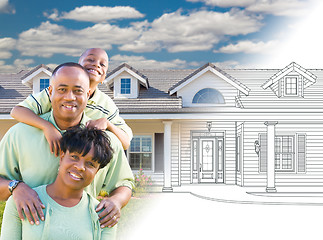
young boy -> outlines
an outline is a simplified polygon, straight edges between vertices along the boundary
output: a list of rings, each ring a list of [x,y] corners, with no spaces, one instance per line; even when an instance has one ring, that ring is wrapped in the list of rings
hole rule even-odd
[[[95,209],[99,202],[83,190],[88,186],[93,180],[97,172],[108,164],[112,157],[113,150],[110,145],[109,137],[101,130],[77,126],[66,131],[63,135],[60,142],[60,164],[57,177],[53,184],[44,185],[34,188],[41,200],[46,206],[44,213],[45,217],[45,221],[36,222],[36,225],[30,225],[27,219],[20,220],[12,195],[7,202],[4,213],[1,232],[1,239],[58,239],[62,240],[67,239],[115,239],[116,228],[101,228],[98,216]]]
[[[79,60],[79,64],[86,68],[90,76],[90,97],[84,113],[93,120],[88,122],[86,126],[109,130],[115,134],[121,142],[124,149],[128,148],[133,135],[131,129],[119,115],[119,110],[111,98],[99,90],[97,86],[104,81],[108,68],[108,55],[103,49],[97,48],[90,49],[87,49],[81,56]],[[26,124],[42,129],[48,142],[52,153],[58,156],[59,152],[59,142],[61,135],[57,129],[50,123],[37,116],[50,111],[51,107],[51,103],[49,97],[48,90],[45,89],[37,94],[33,94],[29,96],[22,102],[13,108],[10,115],[17,120]]]

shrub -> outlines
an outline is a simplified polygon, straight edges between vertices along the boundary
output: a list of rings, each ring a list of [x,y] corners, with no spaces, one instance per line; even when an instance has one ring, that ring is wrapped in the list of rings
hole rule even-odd
[[[152,182],[151,177],[146,175],[143,173],[143,169],[140,167],[138,174],[135,174],[134,177],[135,182],[134,184],[135,186],[133,190],[133,195],[140,195],[146,193],[147,193],[147,188],[152,186]]]

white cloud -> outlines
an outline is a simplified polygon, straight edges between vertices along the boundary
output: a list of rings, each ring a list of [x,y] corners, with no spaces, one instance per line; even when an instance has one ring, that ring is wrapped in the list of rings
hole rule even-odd
[[[120,19],[141,18],[145,16],[142,14],[132,7],[126,6],[106,7],[98,6],[81,6],[83,7],[78,7],[73,10],[69,12],[62,12],[60,15],[56,8],[52,14],[44,13],[49,18],[57,21],[58,20],[67,19],[81,21],[98,23],[107,21],[115,19]]]
[[[251,12],[269,14],[277,16],[302,16],[307,12],[307,8],[311,5],[312,0],[238,0],[240,1],[234,0],[186,0],[192,2],[204,2],[206,5],[222,7],[224,8],[231,7],[242,7]]]
[[[179,69],[191,67],[196,67],[200,65],[199,63],[193,62],[188,62],[184,60],[176,59],[168,61],[159,61],[151,59],[147,59],[143,56],[133,56],[119,55],[115,55],[110,58],[110,68],[112,69],[116,67],[125,62],[135,68],[142,69]]]
[[[272,52],[278,45],[278,41],[274,41],[274,40],[266,42],[261,41],[257,42],[253,42],[249,40],[244,40],[246,41],[241,41],[236,44],[230,44],[219,49],[219,52],[224,53],[234,54],[235,53],[240,53],[255,54],[268,54]]]
[[[248,11],[261,13],[274,15],[277,16],[304,16],[304,14],[309,10],[305,9],[310,6],[308,2],[306,2],[298,0],[283,0],[285,1],[277,0],[274,0],[270,1],[258,1],[254,4],[251,5],[246,8]]]
[[[10,3],[9,5],[9,0],[0,0],[0,13],[6,13],[15,14],[15,9]]]
[[[228,35],[233,36],[249,34],[258,31],[262,25],[259,18],[248,15],[243,11],[235,9],[228,12],[197,11],[184,15],[179,11],[162,15],[161,17],[155,20],[143,30],[141,37],[135,41],[126,44],[120,47],[119,50],[138,52],[143,52],[158,51],[162,49],[166,49],[170,52],[195,51],[200,50],[209,50],[225,36]]]
[[[51,57],[54,53],[63,54],[70,56],[79,56],[86,48],[95,47],[99,47],[107,50],[112,48],[112,44],[123,44],[130,41],[134,41],[138,36],[139,32],[133,28],[123,28],[105,23],[100,24],[96,24],[90,27],[80,30],[72,30],[56,24],[53,24],[47,21],[41,24],[39,27],[30,29],[20,34],[17,45],[17,49],[25,56],[30,56]]]
[[[186,0],[189,2],[203,2],[207,5],[223,7],[242,7],[249,6],[257,1],[258,0],[238,0],[240,1],[234,0]]]
[[[16,40],[11,38],[0,38],[0,59],[8,59],[12,57],[12,53],[9,51],[14,49],[16,42]]]

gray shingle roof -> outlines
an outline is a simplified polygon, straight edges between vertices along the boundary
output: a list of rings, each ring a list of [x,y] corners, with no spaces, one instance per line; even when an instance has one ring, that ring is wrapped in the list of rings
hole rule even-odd
[[[323,105],[323,69],[306,70],[301,70],[311,74],[311,76],[317,80],[314,84],[304,90],[304,97],[290,98],[277,97],[273,91],[269,88],[264,90],[261,86],[276,74],[283,70],[279,69],[224,69],[226,70],[217,69],[217,71],[221,71],[234,80],[247,87],[250,91],[248,96],[242,95],[236,97],[240,108],[251,109],[260,108],[264,109],[279,108],[286,108],[290,109],[297,108],[313,108],[320,109]],[[188,112],[203,112],[212,111],[212,108],[182,108],[182,99],[178,97],[174,94],[170,97],[169,90],[181,84],[191,76],[207,66],[212,66],[208,64],[197,70],[191,69],[173,69],[169,70],[155,69],[131,69],[149,81],[149,89],[141,85],[138,99],[114,99],[115,103],[119,108],[121,113],[165,113]],[[28,95],[32,93],[32,89],[22,84],[22,79],[28,76],[41,67],[47,67],[43,65],[39,65],[31,71],[25,70],[18,73],[10,74],[0,74],[0,114],[9,114],[11,110],[16,104],[25,99]],[[113,99],[113,89],[104,84],[100,84],[99,88]],[[109,75],[118,70],[115,69],[107,74]],[[122,67],[126,66],[131,67],[123,63]]]

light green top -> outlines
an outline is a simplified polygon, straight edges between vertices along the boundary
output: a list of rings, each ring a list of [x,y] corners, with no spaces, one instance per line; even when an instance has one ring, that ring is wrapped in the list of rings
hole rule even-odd
[[[83,240],[111,240],[115,239],[116,231],[116,227],[100,229],[98,214],[95,211],[96,206],[98,205],[99,201],[89,195],[84,191],[81,199],[79,203],[73,207],[64,207],[53,200],[46,192],[46,185],[43,185],[34,189],[38,194],[45,207],[44,211],[45,221],[40,221],[40,225],[31,225],[26,218],[22,221],[20,220],[13,197],[10,197],[7,201],[3,217],[0,240]]]
[[[9,179],[23,180],[28,185],[33,188],[41,185],[53,183],[56,178],[59,164],[59,157],[55,157],[50,151],[48,143],[44,135],[42,130],[22,123],[18,123],[9,129],[0,142],[0,176]],[[108,165],[98,171],[93,181],[85,190],[96,198],[102,188],[109,193],[118,187],[122,186],[133,187],[133,175],[120,141],[113,133],[107,131],[107,134],[110,138],[111,145],[114,151],[113,157]],[[52,123],[58,129],[51,112],[41,115],[42,118]],[[90,119],[83,115],[81,123],[85,123]]]
[[[106,118],[112,123],[116,126],[120,128],[125,132],[126,132],[130,139],[131,140],[133,136],[132,130],[119,115],[119,110],[113,101],[109,96],[98,89],[96,89],[92,97],[88,101],[87,105],[84,111],[89,118],[93,119]],[[52,107],[51,102],[49,96],[48,90],[47,88],[38,93],[29,95],[26,99],[18,104],[20,106],[26,107],[34,112],[35,114],[40,115],[46,113],[50,111]]]

